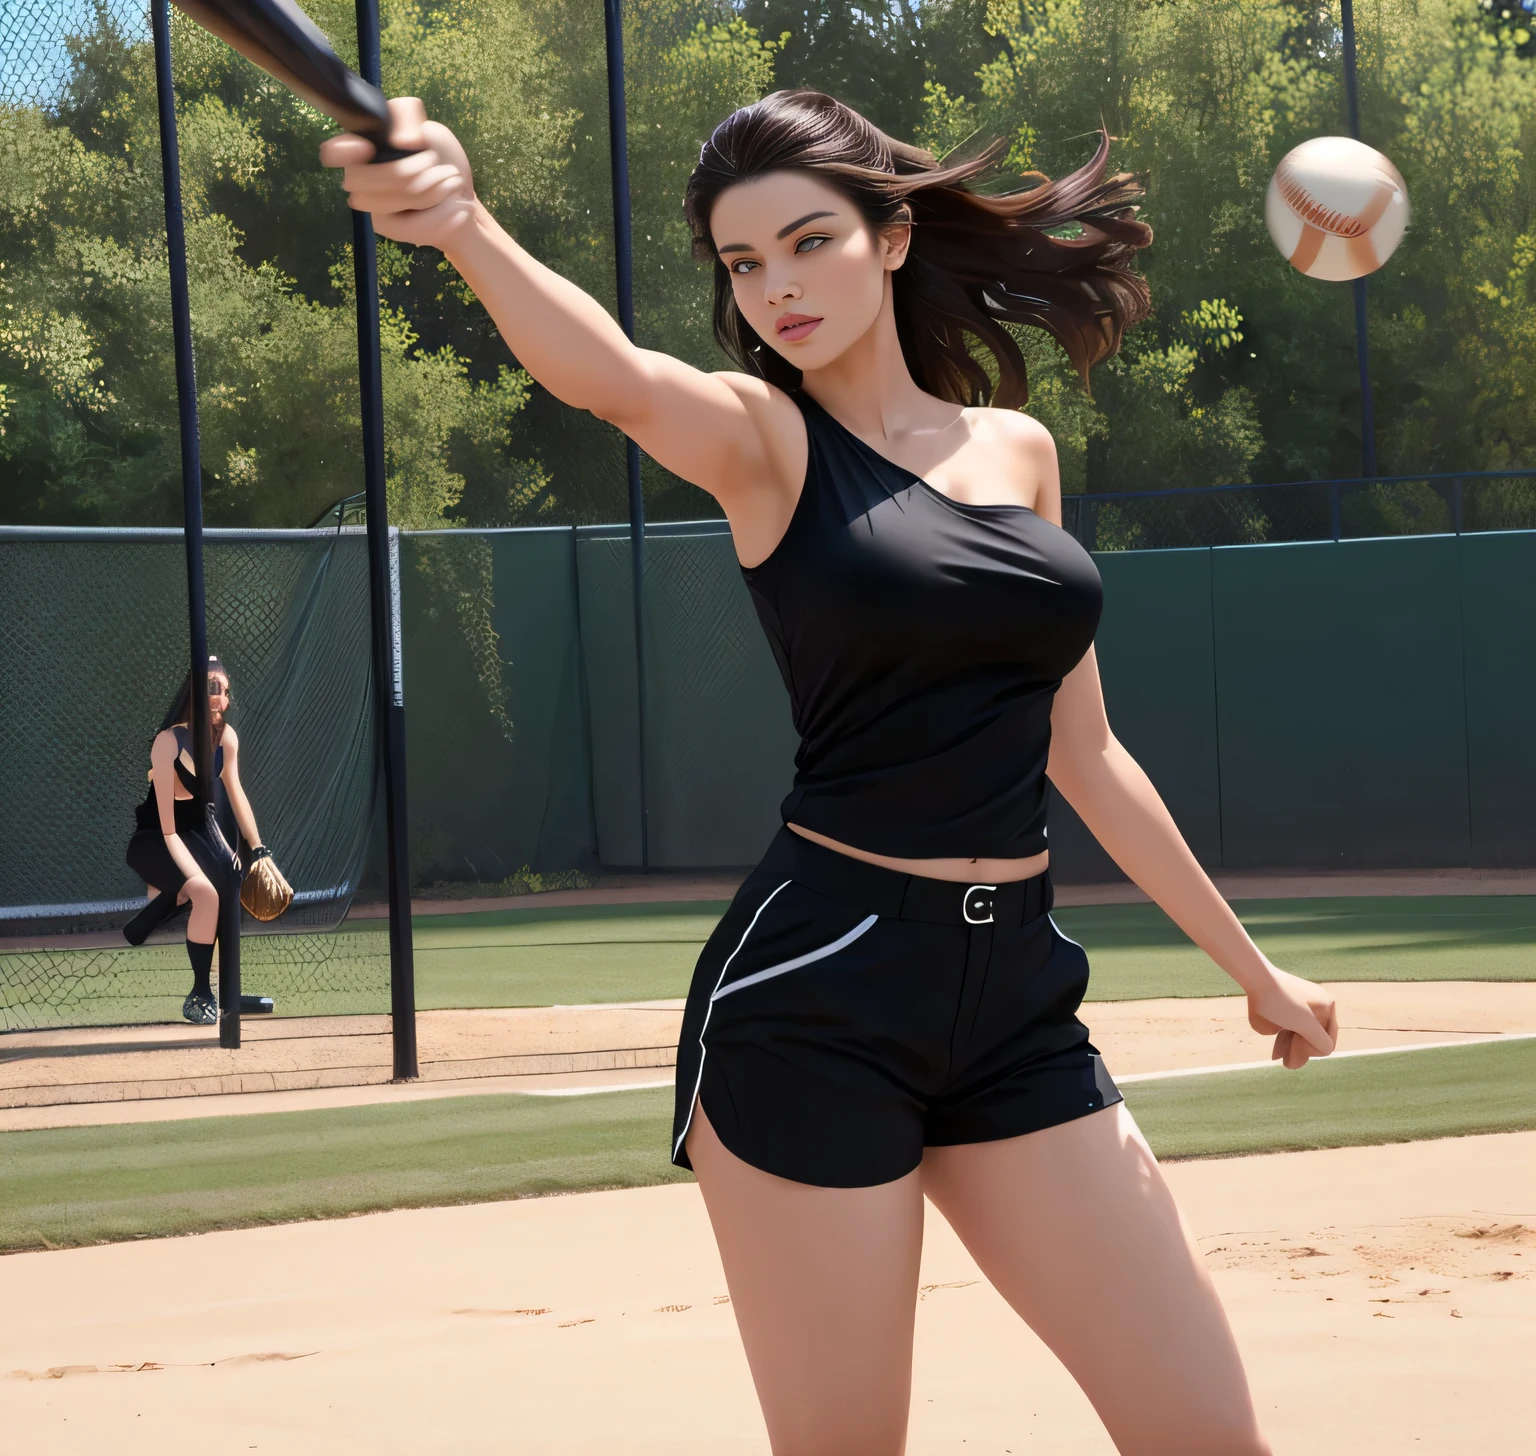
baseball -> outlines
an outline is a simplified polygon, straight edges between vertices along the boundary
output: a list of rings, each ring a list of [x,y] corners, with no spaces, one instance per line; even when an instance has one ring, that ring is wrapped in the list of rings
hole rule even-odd
[[[1333,281],[1350,280],[1371,273],[1387,261],[1401,241],[1410,217],[1405,182],[1391,161],[1381,153],[1348,137],[1317,137],[1298,145],[1281,160],[1267,189],[1264,220],[1278,249],[1297,270],[1311,277]]]

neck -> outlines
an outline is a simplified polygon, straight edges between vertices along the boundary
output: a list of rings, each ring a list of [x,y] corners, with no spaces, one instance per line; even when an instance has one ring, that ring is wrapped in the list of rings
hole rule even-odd
[[[803,386],[816,402],[857,433],[871,440],[896,440],[918,429],[942,428],[955,421],[958,408],[923,392],[912,378],[901,348],[895,321],[891,273],[886,272],[881,306],[871,327],[843,353],[824,367],[803,373]]]

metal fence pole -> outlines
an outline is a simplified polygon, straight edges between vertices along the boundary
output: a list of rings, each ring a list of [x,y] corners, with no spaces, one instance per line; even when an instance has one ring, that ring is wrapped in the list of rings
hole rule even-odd
[[[619,322],[631,341],[634,337],[631,213],[627,155],[627,136],[621,0],[604,0],[613,217],[616,265],[616,299]],[[625,439],[631,552],[632,594],[637,682],[637,742],[641,861],[643,868],[649,868],[649,813],[647,759],[647,686],[644,590],[645,559],[644,540],[644,509],[639,446],[631,439]]]
[[[1357,344],[1357,363],[1361,393],[1360,420],[1362,451],[1362,475],[1369,478],[1377,476],[1377,465],[1374,432],[1374,406],[1368,354],[1367,280],[1363,275],[1352,282]],[[1360,140],[1360,127],[1353,0],[1341,0],[1345,91],[1350,136]]]
[[[206,686],[208,665],[198,411],[192,338],[171,50],[168,0],[152,0],[151,13],[155,66],[182,474],[183,519],[188,595],[191,688],[189,722],[196,776],[195,802],[205,815],[210,813],[214,778],[210,715]],[[219,952],[220,1047],[235,1049],[241,1046],[239,923],[238,890],[221,884],[217,937]]]
[[[391,588],[398,575],[397,541],[390,536],[386,488],[376,243],[370,214],[353,211],[353,241],[370,588],[373,671],[382,758],[389,903],[393,1075],[396,1082],[419,1076],[418,1064],[406,792],[405,731],[397,593]],[[377,0],[355,0],[360,74],[376,86],[380,81],[380,33]]]

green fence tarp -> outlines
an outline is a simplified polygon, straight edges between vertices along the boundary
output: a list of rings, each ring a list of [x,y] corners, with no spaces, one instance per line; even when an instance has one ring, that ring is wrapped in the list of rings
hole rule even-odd
[[[520,869],[592,868],[596,863],[591,764],[571,530],[559,529],[427,533],[404,537],[402,545],[402,607],[412,871],[419,884],[437,880],[499,882]]]
[[[1097,647],[1111,727],[1150,776],[1201,862],[1212,869],[1536,864],[1536,766],[1528,749],[1536,719],[1536,532],[1099,554],[1107,599]],[[494,878],[526,862],[536,869],[640,863],[635,662],[627,527],[427,535],[408,541],[405,590],[412,836],[418,878]],[[649,851],[658,869],[751,864],[775,828],[795,749],[785,694],[721,524],[687,523],[647,531]],[[1114,865],[1059,799],[1052,817],[1053,870],[1062,881],[1113,878]],[[493,624],[510,730],[493,715],[473,626],[477,590]],[[476,540],[488,543],[488,570],[471,562]],[[430,548],[464,557],[434,563]]]
[[[1471,854],[1456,537],[1441,536],[1215,549],[1212,558],[1225,867],[1230,868],[1467,865]]]
[[[1459,537],[1461,610],[1463,626],[1468,769],[1473,863],[1481,867],[1536,864],[1536,533],[1511,532]]]
[[[1201,863],[1219,866],[1222,852],[1211,599],[1211,552],[1201,549],[1100,553],[1095,557],[1104,582],[1105,606],[1095,646],[1111,730],[1148,774]],[[1120,871],[1059,794],[1055,794],[1049,814],[1053,872],[1058,878],[1097,881],[1120,879]]]
[[[791,787],[795,747],[787,696],[740,575],[730,536],[721,528],[649,531],[646,538],[648,863],[663,868],[748,865],[760,856],[779,823],[779,804]],[[628,529],[578,529],[577,561],[588,696],[592,706],[593,779],[599,853],[605,864],[636,865],[641,862],[636,678]]]

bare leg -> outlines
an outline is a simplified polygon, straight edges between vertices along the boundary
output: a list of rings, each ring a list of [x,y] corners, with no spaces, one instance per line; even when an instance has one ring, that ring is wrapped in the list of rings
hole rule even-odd
[[[923,1189],[951,1224],[994,1286],[1059,1357],[1088,1395],[1122,1456],[1265,1456],[1270,1449],[1260,1433],[1241,1361],[1214,1287],[1146,1144],[1122,1103],[1035,1134],[994,1142],[927,1149],[922,1171]]]
[[[775,1456],[898,1456],[904,1451],[910,1399],[912,1343],[924,1209],[918,1173],[870,1188],[830,1189],[793,1182],[756,1169],[725,1149],[699,1105],[686,1146],[701,1187],[723,1261],[731,1299]]]
[[[186,881],[177,899],[177,904],[192,902],[186,939],[202,944],[211,944],[216,938],[219,905],[218,892],[205,876],[198,875]]]

